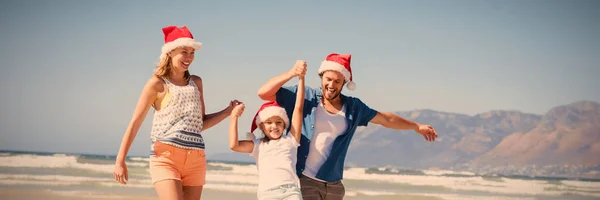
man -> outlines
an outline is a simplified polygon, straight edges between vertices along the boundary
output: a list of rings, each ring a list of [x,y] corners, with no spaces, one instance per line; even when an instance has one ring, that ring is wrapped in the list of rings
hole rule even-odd
[[[302,195],[304,200],[332,200],[343,199],[345,191],[342,183],[345,157],[351,140],[358,126],[365,126],[369,123],[379,124],[385,127],[398,130],[413,130],[422,135],[428,141],[434,141],[437,137],[436,131],[430,126],[413,122],[389,112],[379,112],[369,107],[358,98],[342,95],[341,91],[345,84],[351,90],[355,89],[356,85],[353,80],[350,64],[351,54],[338,54],[334,53],[327,56],[321,65],[318,71],[321,81],[320,89],[311,88],[307,86],[305,92],[305,108],[303,114],[304,119],[300,146],[298,150],[296,171],[300,179]],[[295,97],[297,86],[291,86],[281,87],[292,78],[306,73],[306,62],[299,60],[291,70],[273,78],[263,85],[257,93],[260,98],[267,101],[277,101],[291,117],[295,102]]]

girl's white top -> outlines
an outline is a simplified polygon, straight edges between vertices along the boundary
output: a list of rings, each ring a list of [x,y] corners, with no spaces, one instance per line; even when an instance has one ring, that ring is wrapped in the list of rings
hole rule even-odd
[[[295,139],[292,134],[287,133],[277,140],[271,140],[267,142],[263,142],[262,139],[254,139],[254,148],[250,155],[255,158],[258,171],[259,180],[258,187],[258,191],[264,191],[285,184],[293,184],[300,187],[299,179],[296,173],[297,149],[300,145]]]

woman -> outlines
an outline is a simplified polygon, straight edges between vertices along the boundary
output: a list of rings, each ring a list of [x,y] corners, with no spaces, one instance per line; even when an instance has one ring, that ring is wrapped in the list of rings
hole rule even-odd
[[[200,199],[206,175],[206,160],[204,150],[204,143],[201,132],[217,124],[229,116],[237,100],[231,101],[228,107],[219,112],[207,115],[205,113],[202,79],[195,75],[190,75],[188,69],[194,59],[194,54],[201,46],[201,42],[196,42],[187,27],[168,26],[163,28],[165,43],[162,47],[159,64],[156,69],[154,76],[149,79],[142,92],[132,118],[123,138],[116,160],[114,172],[114,179],[123,184],[129,179],[125,162],[127,153],[151,105],[155,111],[153,120],[151,136],[150,171],[153,185],[160,199]]]

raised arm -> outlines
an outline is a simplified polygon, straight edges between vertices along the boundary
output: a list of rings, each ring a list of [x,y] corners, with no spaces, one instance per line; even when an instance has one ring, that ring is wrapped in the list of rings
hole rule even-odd
[[[373,123],[383,125],[384,127],[399,130],[413,130],[418,133],[422,135],[428,141],[433,141],[438,137],[437,133],[434,128],[429,125],[425,125],[414,122],[403,118],[395,114],[388,112],[377,112],[377,113],[370,122]]]
[[[230,119],[229,136],[229,145],[231,150],[238,152],[247,153],[251,153],[253,150],[254,146],[254,142],[249,140],[238,141],[238,120],[241,115],[242,114],[245,107],[246,106],[242,103],[238,103],[234,108],[232,112],[231,113]]]
[[[304,75],[299,75],[301,76],[298,76],[299,81],[298,83],[298,87],[294,110],[293,112],[291,125],[290,132],[294,137],[299,144],[300,142],[302,128],[303,114],[305,86],[305,80]]]
[[[306,72],[306,62],[301,60],[297,60],[293,68],[289,71],[272,78],[261,87],[258,91],[258,95],[262,100],[269,101],[275,101],[277,92],[284,84],[292,78],[300,75],[304,76]]]
[[[209,114],[206,114],[205,109],[204,97],[203,92],[203,85],[202,80],[199,76],[192,75],[191,77],[197,86],[200,93],[200,100],[202,105],[203,121],[202,131],[204,131],[214,126],[219,123],[227,117],[231,112],[233,108],[233,104],[239,102],[236,100],[230,102],[229,106],[222,110],[221,111]]]

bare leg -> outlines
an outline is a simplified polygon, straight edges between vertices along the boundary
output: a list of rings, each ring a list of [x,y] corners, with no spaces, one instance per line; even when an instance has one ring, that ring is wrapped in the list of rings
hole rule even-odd
[[[169,180],[163,180],[155,183],[154,185],[155,191],[156,189],[157,194],[161,200],[184,200],[181,182],[177,180],[167,179]]]
[[[184,200],[200,200],[201,198],[203,187],[204,186],[183,186],[183,194]]]

